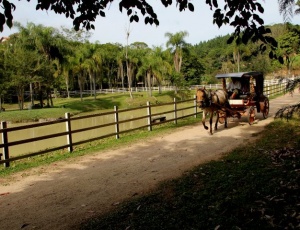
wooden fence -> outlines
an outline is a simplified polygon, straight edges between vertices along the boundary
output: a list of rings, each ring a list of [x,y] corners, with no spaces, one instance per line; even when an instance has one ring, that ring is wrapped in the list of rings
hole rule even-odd
[[[74,146],[101,139],[113,136],[117,139],[120,138],[120,134],[129,132],[140,129],[146,128],[150,131],[152,131],[153,126],[167,122],[174,122],[176,125],[178,120],[192,116],[196,117],[199,112],[197,109],[195,97],[191,99],[180,101],[175,100],[171,103],[158,104],[152,105],[148,102],[146,106],[141,106],[136,108],[119,110],[117,106],[114,107],[114,111],[78,117],[73,117],[71,118],[69,113],[66,113],[64,118],[54,121],[25,125],[17,127],[7,127],[7,123],[5,121],[1,122],[0,133],[2,137],[2,144],[0,144],[0,148],[2,148],[2,153],[0,156],[0,164],[3,164],[5,168],[10,166],[10,162],[14,161],[63,149],[68,149],[69,152],[72,152]],[[26,154],[13,154],[14,156],[10,157],[10,149],[12,146],[21,145],[27,143],[32,143],[43,140],[50,139],[54,140],[54,138],[59,138],[64,140],[62,145],[57,146]],[[21,130],[34,129],[40,127],[52,126],[61,123],[65,123],[65,131],[36,137],[11,141],[8,135]],[[72,124],[77,120],[86,120],[92,118],[100,117],[109,115],[114,117],[113,122],[76,129],[72,129]],[[113,132],[87,139],[78,140],[77,142],[73,141],[74,134],[82,134],[83,137],[85,132],[110,126],[114,128]],[[269,97],[284,92],[286,86],[286,82],[278,84],[270,85],[266,85],[263,93]],[[144,115],[128,119],[120,120],[120,114],[128,112],[133,113],[137,110],[146,110]],[[120,130],[120,125],[131,122],[141,120],[146,121],[144,125],[124,130]],[[166,108],[171,106],[172,109],[161,112],[154,112],[154,108],[161,107]],[[190,112],[178,114],[181,111],[189,111]]]
[[[0,134],[2,135],[2,144],[0,144],[0,148],[2,148],[2,160],[0,160],[0,164],[3,163],[5,167],[10,167],[10,162],[34,156],[63,149],[68,149],[69,152],[72,152],[74,146],[101,139],[113,136],[117,139],[120,138],[120,134],[129,132],[140,129],[146,128],[150,131],[152,131],[153,126],[167,122],[174,122],[176,125],[178,120],[192,116],[196,117],[198,113],[195,98],[186,100],[180,101],[175,100],[170,103],[159,104],[151,105],[148,101],[147,105],[131,109],[125,109],[119,110],[117,106],[114,107],[114,111],[78,117],[73,117],[71,118],[69,113],[66,113],[64,118],[54,121],[25,125],[17,127],[7,127],[7,123],[5,121],[1,122]],[[61,138],[65,140],[65,144],[40,151],[27,154],[10,157],[10,147],[27,143],[32,143],[43,140],[50,139],[50,140],[56,138]],[[32,129],[42,127],[51,126],[60,123],[65,123],[65,131],[53,134],[46,135],[14,141],[10,141],[8,137],[11,133],[26,129]],[[114,116],[114,122],[107,123],[90,127],[86,127],[74,130],[72,128],[72,123],[77,120],[84,120],[97,117],[106,116],[109,115]],[[82,140],[75,142],[73,140],[74,134],[82,133],[88,131],[103,128],[109,126],[113,126],[115,131],[104,135],[100,135],[96,137]],[[121,120],[119,118],[122,113],[129,112],[133,113],[137,110],[146,110],[145,115],[132,118],[131,119]],[[132,122],[138,120],[146,120],[146,125],[144,125],[120,131],[120,125],[126,123]],[[164,110],[163,112],[153,113],[154,108],[159,107],[165,107],[168,106],[174,108],[170,110]],[[191,112],[185,115],[179,115],[179,111],[190,110]]]

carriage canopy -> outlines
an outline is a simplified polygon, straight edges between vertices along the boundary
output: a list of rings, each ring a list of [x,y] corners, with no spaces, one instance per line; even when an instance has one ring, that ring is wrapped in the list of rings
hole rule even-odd
[[[232,78],[230,77],[239,78],[248,78],[252,77],[257,78],[263,78],[263,74],[262,72],[252,71],[250,72],[242,72],[232,73],[218,74],[217,73],[216,78],[220,79],[221,78]]]
[[[217,74],[216,77],[218,79],[223,79],[223,88],[226,88],[226,79],[229,78],[236,78],[240,80],[241,84],[247,88],[249,88],[250,81],[252,81],[253,80],[256,87],[256,89],[255,90],[257,95],[259,95],[263,94],[264,84],[264,77],[262,72],[255,71],[251,71],[249,72],[239,72],[233,73]]]

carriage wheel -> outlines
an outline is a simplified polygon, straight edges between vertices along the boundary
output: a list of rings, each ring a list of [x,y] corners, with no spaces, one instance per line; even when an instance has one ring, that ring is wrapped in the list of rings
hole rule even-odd
[[[269,111],[269,99],[266,97],[263,102],[263,110],[262,108],[263,117],[266,119],[268,117]]]
[[[248,117],[248,121],[251,126],[254,122],[255,120],[255,109],[252,105],[249,109]]]

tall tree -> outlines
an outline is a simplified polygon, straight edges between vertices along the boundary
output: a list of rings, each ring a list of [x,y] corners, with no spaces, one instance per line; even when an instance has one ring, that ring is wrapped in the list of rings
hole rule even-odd
[[[54,79],[53,79],[55,71],[52,67],[56,61],[61,63],[63,61],[63,57],[60,50],[63,49],[62,39],[57,29],[50,27],[45,27],[41,25],[35,25],[31,23],[28,23],[27,26],[30,30],[31,35],[34,40],[36,48],[41,55],[45,56],[45,59],[47,62],[44,69],[41,74],[43,82],[39,82],[40,107],[43,107],[43,96],[42,85],[44,86],[46,93],[47,107],[53,106],[52,93],[51,94]]]
[[[123,47],[119,44],[114,44],[109,43],[101,45],[101,52],[103,59],[103,75],[106,76],[108,83],[109,88],[112,88],[117,85],[118,79],[118,60],[120,54],[121,54]]]
[[[300,42],[300,32],[298,33],[294,31],[289,31],[291,32],[286,33],[280,37],[279,38],[279,48],[280,46],[279,52],[281,52],[281,55],[284,57],[288,72],[289,76],[291,74],[291,70],[293,63],[298,56],[299,56]]]
[[[93,95],[95,100],[96,98],[96,76],[99,75],[100,71],[102,67],[102,59],[101,52],[99,48],[96,44],[85,43],[84,45],[86,50],[85,51],[86,54],[85,59],[83,64],[86,69],[87,73],[89,77],[90,89],[91,95]]]
[[[5,61],[4,63],[5,58],[5,54],[7,47],[5,44],[9,43],[6,41],[1,43],[0,44],[0,113],[3,109],[2,105],[4,96],[6,94],[7,90],[9,87],[9,81],[10,83],[9,77],[6,70],[5,69]]]
[[[129,48],[129,44],[130,28],[127,28],[126,31],[126,44],[125,51],[126,69],[128,86],[128,90],[130,95],[130,98],[133,99],[132,88],[131,90],[132,84],[132,75],[134,66],[133,63],[133,58],[131,63],[128,56]]]
[[[159,88],[159,93],[161,93],[161,84],[164,79],[165,76],[171,73],[171,70],[172,66],[168,61],[166,57],[167,52],[163,51],[162,47],[153,47],[153,49],[147,48],[143,50],[145,51],[142,63],[138,70],[137,77],[141,76],[145,76],[145,81],[148,88],[149,97],[150,96],[152,96],[152,83],[155,78]]]
[[[186,31],[182,31],[174,34],[168,32],[164,35],[168,38],[168,42],[167,40],[166,45],[167,47],[171,47],[171,51],[173,54],[173,62],[175,70],[176,75],[179,77],[180,77],[180,73],[181,69],[183,54],[183,49],[187,44],[185,41],[185,37],[188,36],[188,32]],[[177,94],[177,90],[178,84],[181,80],[182,79],[177,79],[175,82],[175,91]]]
[[[4,54],[4,69],[6,73],[9,77],[11,86],[15,88],[18,96],[18,103],[21,111],[24,107],[24,91],[26,86],[33,82],[37,81],[39,77],[38,73],[43,67],[45,62],[44,57],[40,55],[32,42],[31,38],[28,35],[26,30],[24,30],[20,33],[10,37],[9,41],[6,45],[6,50]]]
[[[186,84],[190,85],[201,84],[201,77],[205,72],[205,68],[203,64],[203,60],[198,56],[192,46],[190,46],[188,50],[189,50],[184,57],[182,66],[181,70],[185,80]]]

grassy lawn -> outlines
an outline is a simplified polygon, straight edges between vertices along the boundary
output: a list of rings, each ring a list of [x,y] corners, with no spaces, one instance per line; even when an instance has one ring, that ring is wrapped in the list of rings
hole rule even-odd
[[[82,225],[81,229],[299,229],[300,223],[300,200],[299,193],[300,171],[300,133],[299,118],[288,122],[278,120],[268,125],[258,141],[242,148],[237,148],[221,160],[201,165],[186,173],[183,177],[162,183],[158,188],[149,195],[133,199],[123,204],[113,212],[107,215],[92,219]]]
[[[128,93],[116,93],[102,94],[97,96],[96,100],[92,97],[84,97],[82,102],[79,98],[53,98],[54,107],[50,108],[35,109],[27,110],[29,109],[19,110],[17,104],[4,104],[3,107],[7,110],[0,113],[0,120],[9,122],[13,123],[24,122],[32,122],[37,121],[40,119],[46,119],[50,118],[54,119],[64,117],[66,112],[69,112],[72,116],[80,114],[86,114],[112,110],[117,106],[121,109],[132,108],[137,107],[142,105],[146,105],[147,101],[148,101],[152,104],[172,102],[175,96],[179,101],[181,96],[187,99],[192,98],[194,91],[183,92],[182,95],[175,95],[173,91],[166,91],[159,94],[153,91],[153,96],[149,97],[146,92],[137,92],[133,93],[133,99],[130,98]]]

